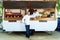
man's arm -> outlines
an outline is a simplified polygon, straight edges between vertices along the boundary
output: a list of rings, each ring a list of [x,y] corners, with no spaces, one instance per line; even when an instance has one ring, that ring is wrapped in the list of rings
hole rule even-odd
[[[22,23],[26,22],[25,21],[25,15],[22,19]]]

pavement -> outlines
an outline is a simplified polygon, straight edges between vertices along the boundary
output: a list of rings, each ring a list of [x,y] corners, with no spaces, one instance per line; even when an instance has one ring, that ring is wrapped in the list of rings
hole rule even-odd
[[[47,35],[49,34],[44,32],[34,33],[34,35],[32,35],[29,39],[25,37],[25,33],[15,32],[13,32],[9,34],[8,32],[4,32],[0,31],[0,40],[60,40],[60,32],[55,31],[55,32],[52,33],[52,35]]]

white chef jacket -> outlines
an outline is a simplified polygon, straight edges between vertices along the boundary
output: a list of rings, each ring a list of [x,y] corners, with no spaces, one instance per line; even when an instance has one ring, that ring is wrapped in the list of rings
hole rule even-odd
[[[25,15],[22,20],[23,23],[26,23],[26,25],[30,25],[30,18],[33,16],[29,15]]]

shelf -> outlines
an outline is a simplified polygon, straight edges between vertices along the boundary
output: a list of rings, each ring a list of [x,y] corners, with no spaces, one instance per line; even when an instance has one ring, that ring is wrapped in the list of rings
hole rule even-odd
[[[4,18],[4,20],[22,20],[22,17],[18,17],[20,18]]]
[[[31,21],[36,20],[34,21],[41,20],[46,20],[51,21],[52,19],[52,21],[57,19],[55,18],[34,18],[36,19],[32,18],[30,19]]]

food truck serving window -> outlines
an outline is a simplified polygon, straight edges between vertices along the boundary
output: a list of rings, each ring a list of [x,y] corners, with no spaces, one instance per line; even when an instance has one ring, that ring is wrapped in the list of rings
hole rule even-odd
[[[20,16],[22,18],[22,16],[24,16],[27,12],[26,12],[27,10],[26,9],[30,9],[30,8],[37,9],[37,12],[38,12],[38,18],[36,18],[37,20],[48,20],[48,19],[50,20],[50,19],[54,19],[56,15],[55,15],[55,6],[56,6],[56,2],[54,1],[54,2],[53,1],[46,1],[44,2],[44,1],[3,1],[3,6],[6,10],[5,10],[5,16],[9,16],[10,19],[13,19],[13,20],[18,18],[20,20]],[[8,19],[9,20],[7,17],[5,19]],[[21,14],[24,14],[21,16]],[[6,14],[9,14],[9,15]],[[43,10],[45,10],[43,11]],[[13,18],[15,18],[13,19]],[[19,10],[20,10],[20,11]],[[8,11],[8,12],[7,12]],[[42,11],[42,12],[41,11]]]

